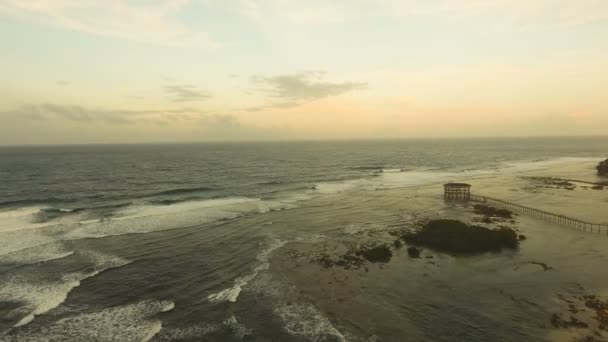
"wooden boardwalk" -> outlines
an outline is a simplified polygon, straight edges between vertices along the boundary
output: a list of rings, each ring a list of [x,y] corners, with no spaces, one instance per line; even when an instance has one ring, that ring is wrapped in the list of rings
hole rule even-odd
[[[557,214],[551,213],[543,210],[537,209],[514,203],[485,196],[470,194],[470,200],[473,201],[507,209],[524,214],[540,218],[542,219],[560,224],[572,226],[583,231],[598,233],[604,233],[608,234],[608,223],[597,223],[587,222],[579,219]]]

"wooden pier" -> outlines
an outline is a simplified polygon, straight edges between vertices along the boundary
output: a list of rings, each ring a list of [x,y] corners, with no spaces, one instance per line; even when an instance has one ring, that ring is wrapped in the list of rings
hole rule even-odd
[[[578,219],[545,211],[506,201],[485,196],[470,194],[470,201],[482,203],[497,207],[501,207],[516,212],[540,218],[548,221],[571,226],[584,231],[596,233],[604,233],[608,234],[608,223],[596,223],[588,222]]]

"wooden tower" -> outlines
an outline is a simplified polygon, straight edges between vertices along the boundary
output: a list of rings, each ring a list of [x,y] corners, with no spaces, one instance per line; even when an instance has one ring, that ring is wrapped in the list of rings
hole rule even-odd
[[[448,183],[444,185],[444,198],[447,200],[459,200],[466,201],[470,200],[470,195],[471,197],[470,191],[471,185],[464,183]]]

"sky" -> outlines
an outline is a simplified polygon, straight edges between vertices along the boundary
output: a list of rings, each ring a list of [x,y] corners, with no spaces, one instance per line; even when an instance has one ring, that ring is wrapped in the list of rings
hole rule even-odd
[[[348,139],[497,136],[605,135],[608,122],[608,1],[599,0],[241,0],[0,0],[0,145],[277,140],[304,139]]]

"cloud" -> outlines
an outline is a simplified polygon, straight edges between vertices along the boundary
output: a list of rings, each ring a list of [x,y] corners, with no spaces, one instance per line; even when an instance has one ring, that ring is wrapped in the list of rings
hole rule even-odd
[[[29,121],[48,122],[64,121],[90,125],[91,124],[127,125],[146,124],[165,125],[186,123],[205,126],[213,126],[225,128],[236,127],[240,125],[237,117],[227,114],[216,114],[193,108],[170,109],[164,110],[133,110],[111,109],[88,108],[76,105],[63,105],[47,103],[38,105],[28,104],[8,111],[0,112],[0,114],[17,119],[24,119]]]
[[[182,84],[180,85],[171,85],[165,86],[165,90],[172,100],[176,102],[182,102],[197,101],[206,100],[212,97],[207,93],[196,89],[196,87],[192,85],[186,84]]]
[[[192,109],[150,110],[134,110],[112,109],[89,108],[76,105],[63,105],[51,103],[44,103],[42,104],[26,104],[14,109],[6,111],[0,113],[6,116],[10,116],[14,119],[23,119],[31,121],[55,121],[72,122],[89,125],[102,123],[112,125],[129,125],[153,123],[158,123],[161,121],[173,122],[191,120],[199,120],[202,116],[207,115],[203,111]]]
[[[298,106],[300,104],[297,102],[279,102],[277,103],[272,103],[267,105],[257,106],[248,107],[244,109],[245,111],[252,112],[257,112],[262,111],[267,108],[290,108]]]
[[[491,0],[363,0],[359,1],[345,0],[336,0],[332,1],[322,0],[297,1],[283,0],[243,0],[231,2],[222,1],[223,6],[237,6],[236,10],[246,16],[262,22],[279,19],[290,24],[301,25],[332,25],[356,21],[366,18],[383,17],[395,17],[400,18],[442,16],[471,18],[469,17],[497,18],[494,23],[495,29],[511,31],[545,30],[555,30],[567,27],[591,24],[608,20],[608,2],[601,0]]]
[[[211,39],[206,32],[197,31],[179,20],[177,14],[186,10],[192,0],[160,0],[153,2],[136,2],[125,0],[100,1],[94,0],[41,0],[33,1],[11,0],[2,0],[0,4],[0,14],[39,24],[80,32],[132,41],[169,46],[213,48],[218,47],[218,43]]]
[[[355,82],[331,82],[322,80],[326,73],[322,71],[309,71],[292,74],[286,74],[267,77],[261,76],[253,76],[252,81],[262,92],[268,94],[271,98],[279,100],[268,104],[257,107],[252,107],[245,109],[248,111],[259,111],[265,108],[287,108],[296,106],[303,102],[337,96],[351,91],[363,89],[367,87],[367,83]]]
[[[270,102],[259,106],[246,107],[244,110],[250,112],[257,112],[262,111],[268,108],[290,108],[295,107],[305,102],[340,95],[351,91],[363,89],[367,87],[367,83],[357,82],[332,82],[324,81],[325,71],[306,71],[300,73],[277,75],[268,77],[264,76],[253,76],[251,80],[258,90],[266,94],[271,98]]]
[[[60,105],[47,103],[36,105],[28,104],[12,110],[2,112],[2,114],[11,116],[15,118],[21,118],[35,121],[62,120],[85,123],[101,122],[111,124],[130,124],[134,123],[133,119],[137,116],[142,114],[142,112],[122,110],[91,109],[76,105]]]
[[[199,120],[200,123],[206,126],[218,126],[226,128],[238,127],[240,124],[238,120],[234,115],[224,114],[210,114],[206,115],[203,115]]]
[[[0,144],[61,144],[169,142],[222,141],[264,140],[281,139],[291,134],[284,128],[258,126],[257,124],[241,122],[237,116],[227,113],[210,112],[195,108],[183,108],[160,110],[135,110],[90,108],[79,106],[46,103],[48,104],[28,104],[6,111],[0,112]]]
[[[56,82],[57,86],[69,86],[71,82],[63,80],[59,80]]]

